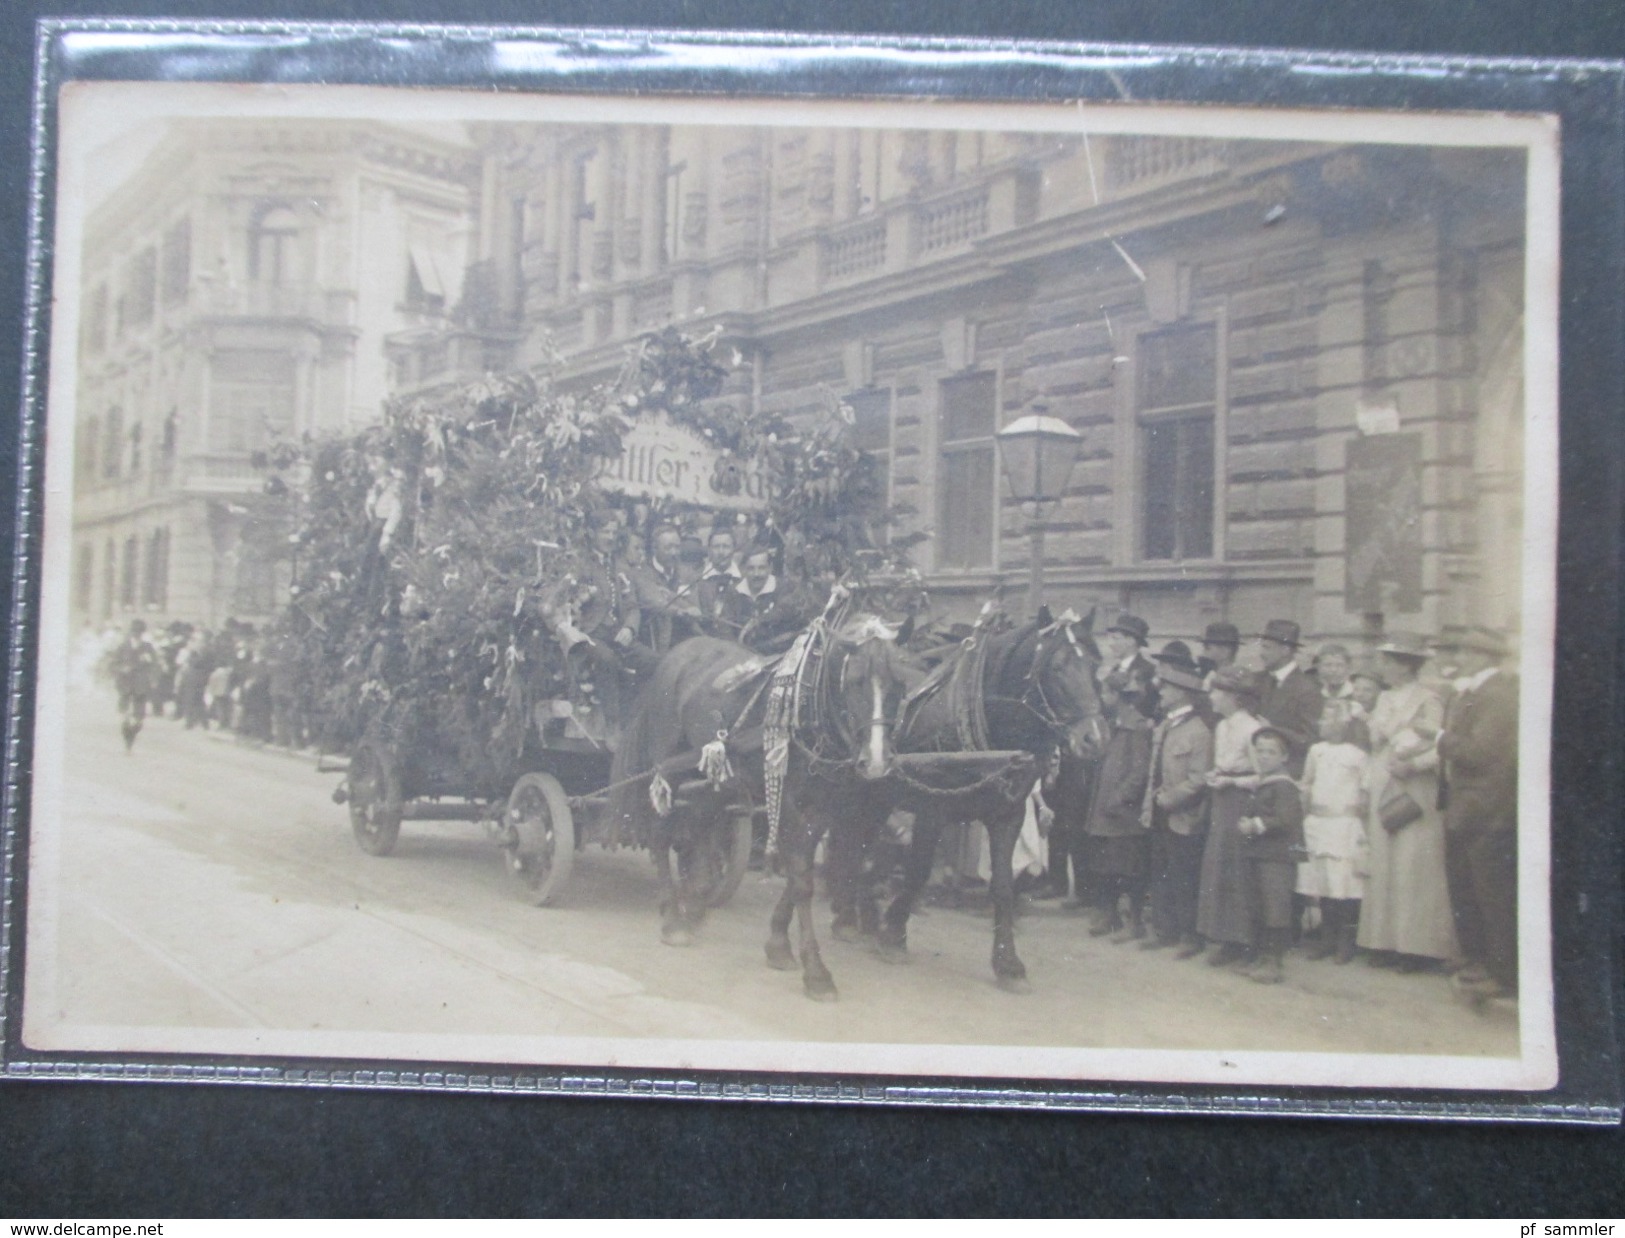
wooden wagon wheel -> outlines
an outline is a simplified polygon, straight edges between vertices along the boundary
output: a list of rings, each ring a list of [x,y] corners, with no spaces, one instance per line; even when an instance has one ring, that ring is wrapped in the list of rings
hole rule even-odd
[[[392,852],[398,839],[402,814],[402,800],[399,775],[391,753],[384,744],[371,739],[361,741],[352,755],[347,779],[349,811],[354,837],[363,851],[373,856],[386,856]]]
[[[573,866],[575,839],[573,816],[566,793],[556,777],[541,771],[521,776],[510,794],[504,818],[513,839],[504,846],[505,866],[522,896],[539,907],[554,902],[568,881]]]
[[[754,812],[753,805],[746,800],[729,804],[724,808],[719,820],[705,824],[694,833],[689,845],[676,850],[679,879],[705,907],[719,907],[727,903],[738,889],[748,868],[752,849]]]

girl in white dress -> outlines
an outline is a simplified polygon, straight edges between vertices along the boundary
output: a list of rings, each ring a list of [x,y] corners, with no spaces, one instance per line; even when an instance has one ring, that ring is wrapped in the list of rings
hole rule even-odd
[[[1332,698],[1325,706],[1319,724],[1320,741],[1308,750],[1301,786],[1305,811],[1304,829],[1307,858],[1299,864],[1296,893],[1319,902],[1321,925],[1320,939],[1309,951],[1309,957],[1319,959],[1335,954],[1338,964],[1348,964],[1355,955],[1360,906],[1369,858],[1365,819],[1368,808],[1366,781],[1367,754],[1350,739],[1351,707],[1346,700]]]

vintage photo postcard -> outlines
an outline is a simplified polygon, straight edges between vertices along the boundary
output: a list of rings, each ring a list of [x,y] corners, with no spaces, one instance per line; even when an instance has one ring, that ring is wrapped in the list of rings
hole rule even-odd
[[[29,833],[22,1050],[92,1060],[440,1062],[516,1071],[777,1072],[794,1075],[1535,1093],[1557,1086],[1549,887],[1557,506],[1558,124],[1552,116],[1168,106],[565,96],[399,88],[76,82],[61,87],[56,133],[43,552]]]

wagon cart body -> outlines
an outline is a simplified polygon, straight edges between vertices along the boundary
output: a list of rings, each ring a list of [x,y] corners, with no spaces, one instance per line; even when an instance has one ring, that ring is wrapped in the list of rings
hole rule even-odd
[[[549,701],[540,708],[519,752],[510,760],[491,759],[488,752],[470,760],[426,727],[374,727],[353,747],[336,801],[347,804],[355,842],[368,854],[385,857],[394,850],[404,821],[478,821],[501,850],[505,869],[520,896],[539,906],[557,902],[570,879],[577,850],[590,843],[609,848],[649,845],[611,812],[613,748],[576,712]],[[750,861],[754,806],[740,779],[715,786],[700,773],[697,752],[668,760],[651,773],[660,774],[689,825],[671,843],[677,865],[708,906],[722,906],[736,890]]]

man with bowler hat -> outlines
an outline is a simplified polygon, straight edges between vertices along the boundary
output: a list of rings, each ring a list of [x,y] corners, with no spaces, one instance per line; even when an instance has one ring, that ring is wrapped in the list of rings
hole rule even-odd
[[[1144,950],[1178,945],[1179,957],[1187,958],[1201,952],[1203,944],[1195,929],[1207,822],[1208,790],[1205,777],[1213,762],[1213,734],[1197,703],[1205,700],[1204,681],[1183,642],[1174,641],[1156,656],[1158,681],[1165,713],[1153,732],[1150,776],[1142,811],[1142,824],[1151,831],[1151,891],[1153,936],[1141,944]]]
[[[1198,672],[1207,681],[1215,671],[1233,664],[1237,658],[1241,640],[1239,630],[1234,624],[1222,621],[1207,624],[1202,639],[1202,652],[1196,661]]]
[[[1323,705],[1323,695],[1316,681],[1298,666],[1296,657],[1300,642],[1300,626],[1291,620],[1271,619],[1257,640],[1266,676],[1258,714],[1267,724],[1283,732],[1289,741],[1288,774],[1295,779],[1301,777],[1307,749],[1314,740]]]
[[[1145,620],[1128,612],[1122,612],[1104,634],[1107,656],[1098,670],[1102,681],[1113,672],[1119,672],[1131,679],[1138,694],[1138,708],[1148,718],[1156,717],[1155,667],[1143,652],[1149,637],[1149,627]]]
[[[1470,626],[1450,637],[1461,689],[1450,704],[1437,747],[1443,766],[1440,796],[1444,808],[1447,880],[1457,934],[1466,966],[1454,980],[1459,990],[1472,997],[1511,997],[1517,994],[1517,785],[1519,684],[1516,676],[1500,667],[1510,649],[1502,634],[1486,627]]]

